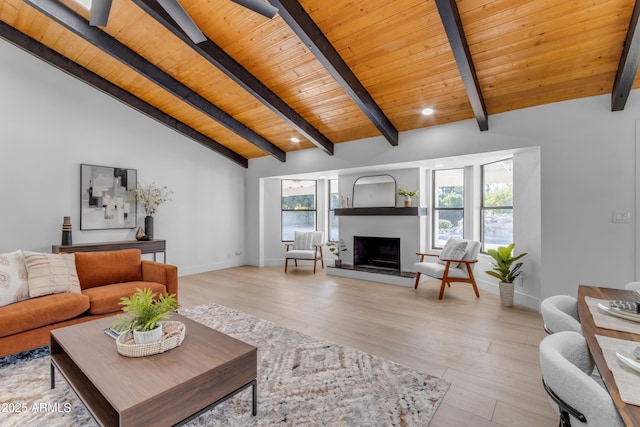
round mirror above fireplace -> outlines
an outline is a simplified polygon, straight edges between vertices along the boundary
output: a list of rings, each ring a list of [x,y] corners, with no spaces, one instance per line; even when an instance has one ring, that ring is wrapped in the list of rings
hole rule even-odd
[[[364,176],[357,179],[353,186],[352,208],[371,207],[395,207],[396,203],[396,193],[397,187],[395,179],[390,175],[384,175]]]

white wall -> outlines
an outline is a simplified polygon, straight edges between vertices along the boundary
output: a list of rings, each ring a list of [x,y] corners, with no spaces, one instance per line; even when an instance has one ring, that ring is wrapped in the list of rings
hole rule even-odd
[[[0,210],[0,252],[22,249],[37,251],[51,251],[51,244],[60,244],[63,216],[71,216],[73,243],[127,240],[134,239],[135,229],[79,231],[80,163],[137,169],[138,180],[145,184],[153,181],[174,191],[173,200],[161,206],[155,218],[155,238],[167,240],[167,262],[178,266],[181,275],[244,264],[244,168],[179,134],[5,42],[0,42],[0,115],[2,122],[0,129],[0,180],[2,184]],[[140,206],[138,223],[143,226],[144,211]]]
[[[258,223],[259,181],[264,177],[377,166],[413,161],[513,149],[523,156],[527,172],[542,176],[538,182],[521,177],[522,185],[534,194],[538,191],[541,197],[529,199],[527,193],[518,195],[516,214],[528,218],[524,225],[517,225],[514,231],[518,252],[530,252],[524,283],[515,301],[529,305],[553,294],[576,294],[579,283],[621,288],[626,282],[634,280],[636,252],[635,243],[635,121],[640,115],[640,91],[633,91],[623,112],[610,112],[610,95],[586,98],[489,116],[489,131],[480,132],[474,120],[401,133],[399,146],[392,147],[380,137],[337,145],[334,156],[329,156],[316,149],[288,153],[287,163],[282,163],[270,158],[251,159],[247,177],[247,242],[248,262],[259,265],[262,261],[256,246],[259,231],[252,225]],[[612,223],[613,211],[631,212],[631,222],[626,224]]]
[[[354,251],[353,236],[400,238],[401,271],[411,271],[416,260],[415,253],[421,249],[421,237],[426,234],[424,217],[414,216],[342,216],[339,220],[339,228],[340,238],[344,240],[347,250],[342,256],[343,262],[353,264]],[[378,174],[388,174],[394,178],[398,188],[405,188],[409,190],[422,189],[420,181],[421,173],[420,168],[410,168],[399,170],[387,170]],[[371,175],[376,173],[360,173],[356,174],[346,174],[339,177],[341,195],[351,198],[353,193],[353,185],[358,178]],[[404,206],[404,196],[395,196],[395,206]],[[413,203],[418,204],[418,196]]]

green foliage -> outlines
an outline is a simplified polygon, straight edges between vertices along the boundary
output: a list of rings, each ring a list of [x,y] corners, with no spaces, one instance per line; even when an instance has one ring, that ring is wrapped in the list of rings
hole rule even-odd
[[[489,186],[485,186],[484,205],[486,207],[494,207],[513,206],[513,190],[512,186],[501,186],[501,188],[490,188]]]
[[[453,225],[452,222],[446,219],[439,219],[438,224],[439,230],[443,230],[452,228]]]
[[[306,195],[300,195],[286,196],[282,197],[282,210],[310,210],[314,209],[315,205],[315,194],[308,194]]]
[[[161,295],[156,298],[157,294],[150,289],[146,288],[144,290],[137,288],[135,293],[128,297],[122,297],[119,304],[123,306],[122,310],[126,315],[119,316],[111,326],[113,329],[121,331],[126,330],[148,331],[156,328],[160,321],[170,316],[174,310],[178,308],[178,303],[175,294],[167,295]]]
[[[347,251],[346,245],[342,239],[340,239],[339,242],[332,241],[327,243],[327,246],[332,254],[334,254],[339,260],[340,258],[340,252],[344,252]]]
[[[447,186],[445,187],[438,187],[438,198],[437,196],[438,207],[443,208],[449,207],[452,208],[463,208],[463,187],[459,186]]]
[[[502,282],[511,283],[521,274],[521,267],[523,266],[523,262],[517,262],[528,254],[524,253],[514,257],[512,253],[516,243],[511,243],[508,247],[501,246],[496,249],[488,249],[488,254],[496,261],[491,263],[493,270],[489,271],[486,271],[487,274],[498,279]]]
[[[407,197],[413,197],[419,194],[419,190],[414,190],[410,191],[403,188],[401,188],[397,190],[397,194],[400,195]]]

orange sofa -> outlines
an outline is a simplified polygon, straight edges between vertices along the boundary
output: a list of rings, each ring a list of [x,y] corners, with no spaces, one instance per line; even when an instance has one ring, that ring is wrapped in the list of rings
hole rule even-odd
[[[48,345],[50,341],[49,330],[116,314],[121,312],[120,298],[134,293],[137,288],[149,288],[158,293],[178,295],[178,267],[141,259],[141,252],[135,248],[117,251],[99,252],[78,252],[74,254],[77,274],[80,283],[81,293],[57,293],[28,299],[0,307],[0,357]]]

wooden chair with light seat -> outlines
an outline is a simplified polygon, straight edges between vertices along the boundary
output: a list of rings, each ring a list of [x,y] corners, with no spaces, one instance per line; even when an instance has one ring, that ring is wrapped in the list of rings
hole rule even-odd
[[[305,232],[295,231],[293,243],[286,243],[285,266],[285,273],[287,272],[289,259],[293,259],[297,268],[299,260],[313,261],[313,272],[316,273],[317,260],[319,260],[323,269],[324,269],[324,263],[322,250],[322,246],[324,243],[324,232]]]
[[[477,297],[480,297],[473,271],[478,260],[478,256],[480,249],[480,241],[460,239],[449,239],[440,254],[417,253],[420,258],[418,262],[414,264],[414,268],[417,273],[415,283],[414,289],[418,288],[420,278],[422,274],[441,280],[441,286],[439,295],[439,299],[443,298],[446,285],[450,287],[452,282],[459,282],[471,284]],[[425,257],[434,257],[438,259],[434,262],[429,262],[425,261]]]

